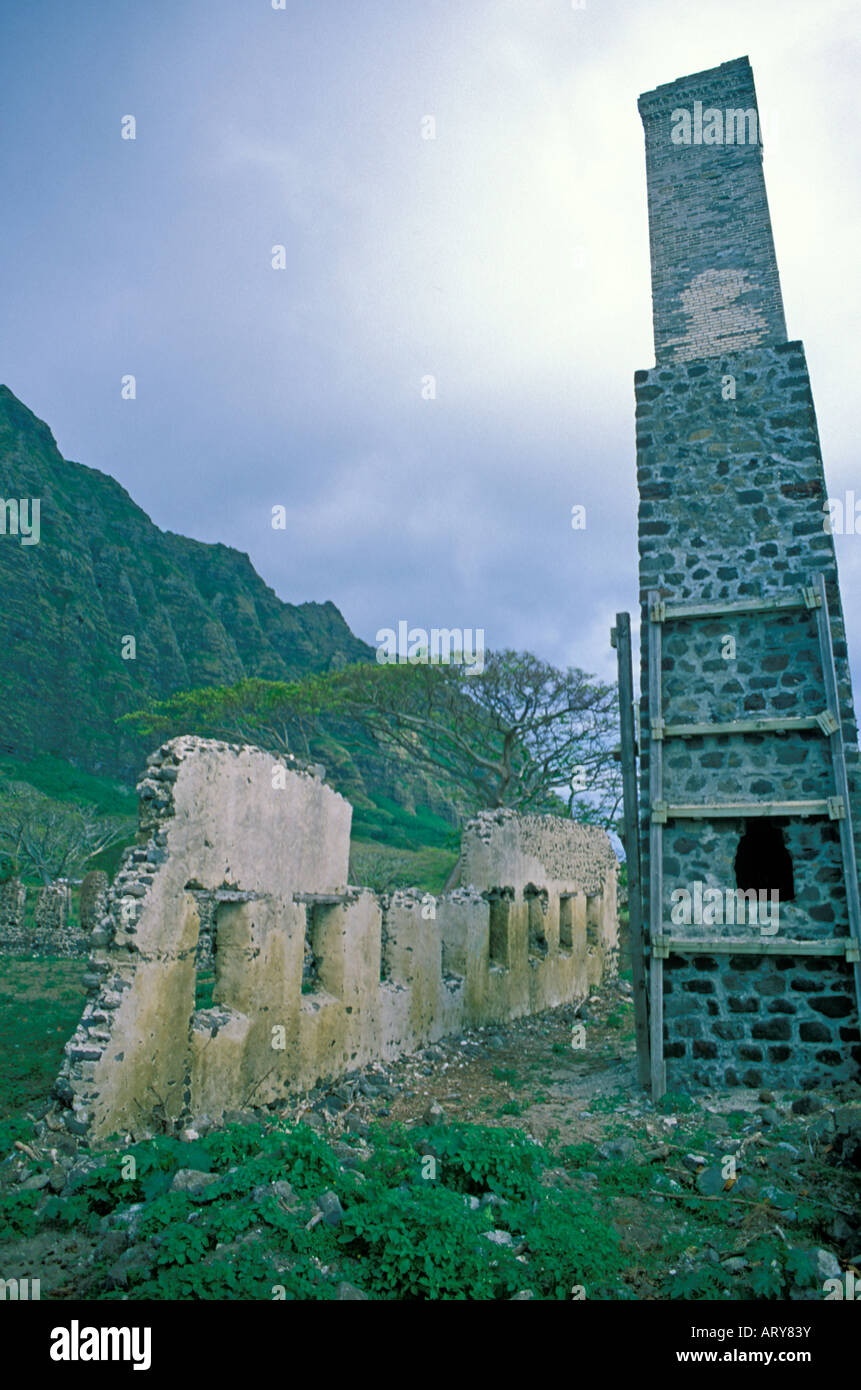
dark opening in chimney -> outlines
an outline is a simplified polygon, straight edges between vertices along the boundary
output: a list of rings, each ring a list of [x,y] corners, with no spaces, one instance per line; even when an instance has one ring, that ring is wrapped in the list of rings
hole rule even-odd
[[[757,819],[747,822],[745,831],[739,842],[734,863],[737,888],[744,890],[754,889],[758,892],[777,892],[781,903],[793,900],[795,895],[792,859],[785,844],[782,829],[770,821]]]

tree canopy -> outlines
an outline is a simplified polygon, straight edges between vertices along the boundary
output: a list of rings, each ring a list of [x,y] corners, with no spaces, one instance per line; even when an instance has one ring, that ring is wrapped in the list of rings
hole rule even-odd
[[[132,831],[134,822],[127,817],[100,814],[93,806],[71,804],[54,800],[26,783],[13,781],[5,785],[0,803],[0,867],[4,876],[11,874],[38,877],[46,885],[57,879],[82,872],[90,861],[105,850],[126,838]]]
[[[620,777],[611,752],[617,738],[617,690],[574,667],[562,671],[527,652],[503,651],[487,653],[482,671],[457,664],[404,663],[392,664],[362,663],[290,683],[248,679],[235,684],[183,692],[127,717],[141,732],[167,736],[186,732],[254,743],[279,755],[287,751],[312,758],[315,736],[342,721],[359,723],[385,750],[399,749],[461,790],[473,810],[509,807],[520,811],[554,812],[614,828],[621,799]]]

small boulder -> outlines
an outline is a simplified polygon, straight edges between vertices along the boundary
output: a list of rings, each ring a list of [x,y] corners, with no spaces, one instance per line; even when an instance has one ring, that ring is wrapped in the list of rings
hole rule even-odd
[[[47,1187],[50,1182],[50,1173],[40,1173],[31,1175],[20,1184],[21,1190],[26,1191],[38,1191]]]
[[[337,1297],[338,1301],[369,1301],[368,1295],[358,1287],[346,1281],[342,1281],[338,1286]]]
[[[343,1208],[337,1194],[329,1190],[320,1195],[316,1200],[318,1209],[322,1212],[324,1223],[329,1226],[337,1226],[343,1218],[344,1214]]]
[[[811,1115],[820,1111],[824,1108],[821,1100],[813,1094],[808,1093],[798,1098],[792,1102],[791,1109],[793,1114],[802,1116]]]
[[[711,1165],[698,1173],[695,1180],[697,1189],[703,1196],[715,1196],[722,1192],[727,1185],[727,1181],[724,1177],[721,1168],[716,1165]]]
[[[110,1229],[104,1233],[96,1244],[94,1253],[97,1259],[116,1262],[128,1246],[128,1230]]]
[[[607,1142],[599,1147],[598,1153],[601,1158],[612,1161],[627,1160],[636,1152],[636,1144],[632,1136],[626,1135]]]
[[[515,1245],[514,1237],[508,1232],[503,1230],[495,1230],[487,1232],[483,1232],[482,1237],[495,1245],[502,1247],[509,1248]]]
[[[689,1171],[695,1174],[699,1172],[706,1167],[707,1161],[705,1156],[690,1153],[684,1155],[682,1159],[683,1166]]]
[[[218,1175],[191,1169],[179,1169],[174,1175],[170,1188],[171,1192],[185,1192],[192,1201],[203,1200],[206,1189],[220,1180]]]
[[[422,1118],[425,1125],[434,1126],[445,1124],[446,1120],[445,1112],[440,1104],[434,1100],[429,1104],[424,1113]]]

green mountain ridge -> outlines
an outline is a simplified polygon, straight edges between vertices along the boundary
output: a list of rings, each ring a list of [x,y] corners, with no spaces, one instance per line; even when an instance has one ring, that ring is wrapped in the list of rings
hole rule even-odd
[[[132,786],[153,744],[117,722],[119,717],[184,688],[232,683],[246,677],[288,680],[374,657],[374,649],[353,634],[334,602],[291,604],[281,600],[256,572],[248,555],[223,544],[204,543],[158,527],[111,475],[62,457],[51,432],[6,386],[0,386],[0,493],[3,499],[41,499],[39,543],[25,544],[0,512],[0,638],[4,650],[0,752],[6,777],[16,764],[24,781],[38,759],[49,769],[58,758],[87,774]],[[331,783],[355,803],[358,834],[407,848],[443,844],[458,816],[450,791],[402,757],[385,755],[358,730],[325,729],[313,750],[326,763]],[[135,638],[135,659],[123,659],[123,642]]]
[[[333,602],[286,604],[256,573],[248,555],[222,544],[209,544],[159,529],[112,476],[63,458],[50,431],[6,386],[0,386],[0,482],[3,498],[40,498],[40,543],[26,545],[13,534],[0,535],[0,637],[4,645],[2,753],[25,758],[52,752],[96,773],[132,779],[140,769],[141,741],[115,725],[118,716],[185,687],[232,682],[246,676],[288,680],[373,656],[373,649],[354,635]],[[135,659],[122,659],[123,638],[135,637]]]

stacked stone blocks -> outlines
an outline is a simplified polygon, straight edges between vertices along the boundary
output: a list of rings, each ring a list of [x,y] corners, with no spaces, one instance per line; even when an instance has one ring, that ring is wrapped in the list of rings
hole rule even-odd
[[[761,148],[677,147],[670,139],[670,113],[696,99],[716,107],[756,104],[749,64],[743,59],[650,92],[640,100],[646,135],[657,366],[635,374],[642,623],[641,852],[648,905],[650,729],[648,682],[649,593],[671,604],[721,604],[797,593],[820,573],[825,579],[857,855],[860,851],[861,777],[843,616],[818,433],[803,345],[786,339],[761,163]],[[666,1083],[810,1085],[857,1074],[861,1051],[851,966],[834,956],[674,955],[664,964]],[[814,613],[795,609],[662,623],[662,716],[666,724],[817,715],[827,707]],[[702,735],[663,741],[663,800],[678,803],[824,799],[835,793],[828,742],[818,730],[738,735]],[[837,824],[826,817],[775,819],[793,867],[794,896],[780,903],[779,938],[846,939],[850,928]],[[744,819],[670,819],[663,830],[663,924],[650,923],[652,935],[667,925],[676,889],[736,889],[736,855],[748,824]],[[714,306],[685,337],[690,284],[711,269],[732,270],[748,288],[732,304],[763,321],[732,351],[726,304]],[[687,925],[679,936],[757,936],[756,925]]]

